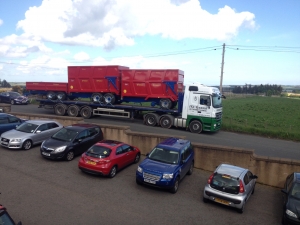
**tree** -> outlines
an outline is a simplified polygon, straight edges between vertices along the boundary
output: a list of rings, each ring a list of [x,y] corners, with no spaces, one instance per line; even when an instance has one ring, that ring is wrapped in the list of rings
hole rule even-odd
[[[12,86],[5,80],[4,79],[1,83],[2,88],[3,87],[7,87],[9,88]]]

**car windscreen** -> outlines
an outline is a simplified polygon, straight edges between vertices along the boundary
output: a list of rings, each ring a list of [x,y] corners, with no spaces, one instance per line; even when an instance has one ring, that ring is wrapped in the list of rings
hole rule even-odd
[[[235,177],[231,177],[230,175],[220,174],[215,174],[210,184],[211,187],[215,189],[219,190],[223,192],[234,194],[238,194],[239,192],[239,180]]]
[[[179,158],[179,153],[175,151],[170,150],[161,148],[154,148],[149,155],[148,158],[153,160],[162,162],[172,164],[178,164]]]
[[[78,132],[77,131],[65,128],[63,128],[60,130],[51,137],[54,139],[60,140],[63,141],[71,141],[75,139],[75,138],[78,134]]]
[[[38,125],[27,122],[23,123],[16,128],[17,131],[28,133],[33,133],[36,129],[38,126]]]
[[[86,155],[93,157],[100,158],[105,158],[109,157],[111,153],[111,149],[101,146],[93,145],[95,146],[93,146],[89,149],[86,151]]]
[[[299,183],[295,183],[293,186],[293,189],[292,187],[290,194],[291,192],[291,196],[293,196],[295,198],[300,199],[300,184]]]

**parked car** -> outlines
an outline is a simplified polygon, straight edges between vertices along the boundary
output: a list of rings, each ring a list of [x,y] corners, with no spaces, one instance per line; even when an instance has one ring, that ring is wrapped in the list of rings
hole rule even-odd
[[[27,120],[16,128],[6,132],[2,133],[0,139],[1,140],[0,144],[1,146],[13,149],[19,149],[23,148],[24,150],[28,150],[34,145],[39,144],[50,137],[59,130],[63,128],[63,125],[58,122],[49,120]]]
[[[7,211],[7,210],[4,206],[0,204],[0,225],[22,225],[22,222],[19,222],[16,224]]]
[[[27,120],[23,119],[17,117],[10,114],[4,113],[0,113],[0,135],[4,132],[14,129],[19,125],[26,121]]]
[[[71,162],[76,155],[80,155],[96,143],[103,140],[103,134],[100,126],[93,124],[75,124],[70,126],[65,127],[60,130],[51,137],[43,142],[40,149],[41,155],[46,158],[53,159],[64,159]]]
[[[194,151],[190,141],[188,140],[180,139],[172,137],[165,140],[157,145],[146,157],[140,164],[137,169],[136,174],[136,184],[145,184],[150,185],[161,188],[165,188],[169,189],[172,193],[176,193],[179,187],[179,182],[184,178],[186,174],[191,175],[193,171],[194,163]]]
[[[104,140],[95,144],[91,147],[84,153],[82,155],[79,161],[78,166],[83,172],[91,173],[92,174],[108,176],[112,178],[116,175],[117,171],[133,163],[137,163],[140,159],[140,151],[138,148],[122,142],[111,140]]]
[[[283,213],[282,222],[284,225],[293,224],[293,225],[300,224],[300,210],[299,212],[300,204],[300,174],[299,172],[295,172],[289,175],[288,175],[285,182],[284,187],[281,191],[284,193],[283,198]]]
[[[258,177],[248,170],[248,169],[228,164],[220,164],[216,169],[212,175],[210,176],[204,189],[203,200],[206,204],[210,200],[224,205],[232,207],[237,208],[238,212],[243,213],[244,211],[245,205],[249,198],[254,193],[255,189],[256,180]]]
[[[22,96],[20,93],[16,92],[1,92],[0,95],[0,102],[3,103],[9,103],[13,105],[14,104],[28,104],[29,101],[27,97],[26,96]]]

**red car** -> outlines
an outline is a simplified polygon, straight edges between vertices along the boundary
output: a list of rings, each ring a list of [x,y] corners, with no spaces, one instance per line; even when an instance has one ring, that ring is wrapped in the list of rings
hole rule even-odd
[[[140,159],[140,150],[136,147],[127,144],[122,142],[111,140],[105,140],[98,142],[91,147],[84,153],[82,155],[79,161],[78,167],[84,172],[90,173],[92,174],[108,176],[112,178],[116,175],[117,171],[133,163],[137,163]]]

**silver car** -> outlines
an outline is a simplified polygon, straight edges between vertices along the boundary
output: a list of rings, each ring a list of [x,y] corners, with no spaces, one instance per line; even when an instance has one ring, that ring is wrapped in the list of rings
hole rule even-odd
[[[204,189],[203,200],[206,204],[209,200],[232,207],[237,208],[238,212],[243,213],[245,205],[250,196],[254,193],[257,176],[252,174],[248,169],[243,168],[227,164],[220,164],[216,169],[212,175],[210,176]]]
[[[2,133],[0,140],[0,144],[1,146],[13,149],[20,149],[22,148],[26,150],[30,149],[34,145],[39,144],[50,137],[64,126],[56,121],[40,120],[28,120],[20,125],[15,129]]]

